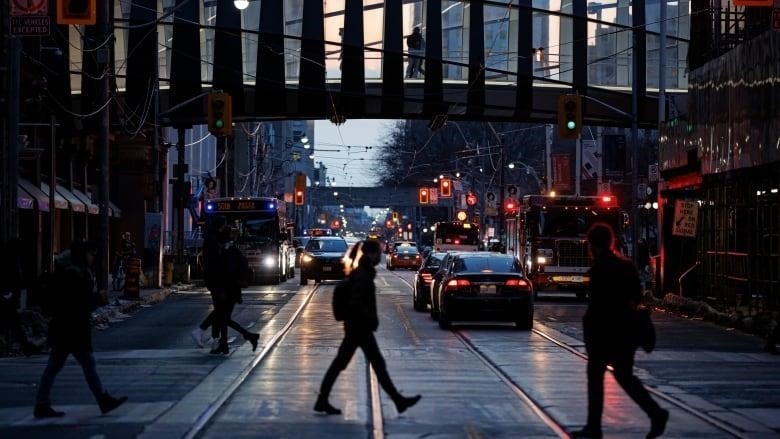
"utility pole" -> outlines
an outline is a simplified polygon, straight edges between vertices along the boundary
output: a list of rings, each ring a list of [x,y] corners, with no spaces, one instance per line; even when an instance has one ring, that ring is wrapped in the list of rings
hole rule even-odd
[[[6,21],[11,19],[4,13],[2,20],[3,36],[8,48],[8,73],[3,77],[8,81],[1,85],[7,93],[5,125],[3,129],[5,148],[2,164],[2,188],[0,205],[0,240],[4,241],[18,235],[18,210],[17,205],[18,187],[18,151],[20,84],[20,65],[21,43],[19,37],[10,36],[10,27]]]
[[[107,43],[100,46],[96,51],[98,70],[101,75],[99,86],[98,101],[100,105],[105,105],[100,113],[98,126],[99,186],[99,247],[97,275],[98,290],[108,290],[109,260],[110,256],[109,215],[109,196],[110,180],[109,153],[110,105],[107,104],[110,98],[110,79],[114,69],[111,63],[110,48],[112,44]],[[109,38],[113,39],[110,21],[112,3],[101,1],[97,3],[97,24],[99,28],[100,41],[106,42]],[[55,208],[51,206],[52,216]]]

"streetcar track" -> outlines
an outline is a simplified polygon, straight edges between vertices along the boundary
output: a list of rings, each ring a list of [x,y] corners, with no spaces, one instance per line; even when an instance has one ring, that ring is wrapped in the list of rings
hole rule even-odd
[[[537,402],[517,384],[511,378],[502,368],[494,363],[488,356],[484,354],[460,331],[456,329],[449,330],[464,344],[469,351],[479,359],[517,395],[521,398],[526,405],[561,438],[568,438],[569,436],[564,427],[556,421],[554,417],[546,413],[542,405]],[[657,389],[649,386],[644,386],[651,394],[680,409],[710,425],[734,437],[746,439],[750,436],[728,424]],[[557,338],[535,327],[531,332],[547,340],[553,344],[585,361],[589,358],[586,354],[581,352],[576,348]],[[411,282],[399,275],[394,273],[397,278],[412,288]],[[609,373],[613,373],[613,368],[608,366]]]
[[[195,438],[204,430],[238,390],[254,370],[284,338],[290,331],[302,313],[310,303],[315,294],[319,291],[323,284],[317,282],[282,328],[277,331],[265,344],[261,351],[255,355],[251,361],[219,396],[196,420],[190,429],[185,433],[184,438],[189,439]],[[374,439],[384,439],[384,425],[378,381],[372,371],[370,364],[366,363],[366,367],[369,383],[369,402],[371,410],[371,431]]]

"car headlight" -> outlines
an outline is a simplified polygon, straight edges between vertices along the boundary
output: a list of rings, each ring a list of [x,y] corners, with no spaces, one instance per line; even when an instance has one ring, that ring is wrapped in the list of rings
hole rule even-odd
[[[313,261],[314,259],[311,255],[305,254],[301,257],[301,261],[304,263],[308,263]]]
[[[276,265],[276,258],[273,256],[266,256],[263,260],[263,264],[268,267],[272,267]]]
[[[537,259],[536,263],[542,265],[546,263],[546,258],[543,256],[538,256]]]

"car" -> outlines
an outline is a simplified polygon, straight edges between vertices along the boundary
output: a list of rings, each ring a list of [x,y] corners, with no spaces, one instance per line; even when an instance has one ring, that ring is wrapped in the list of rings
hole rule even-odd
[[[506,320],[514,322],[519,329],[532,329],[534,312],[533,285],[524,273],[522,263],[513,255],[491,252],[483,252],[467,253],[463,252],[452,257],[441,281],[438,300],[439,308],[438,325],[443,329],[450,329],[453,320],[483,320],[486,316],[493,320]]]
[[[295,267],[300,267],[300,258],[310,238],[309,236],[297,236],[292,239],[294,250],[295,248]]]
[[[433,320],[438,320],[439,316],[438,291],[442,280],[452,259],[459,251],[447,251],[442,259],[438,270],[434,271],[432,277],[430,285],[429,292],[430,315]]]
[[[430,302],[430,297],[429,290],[434,272],[438,270],[442,260],[446,254],[445,252],[431,252],[423,261],[419,269],[417,270],[413,284],[413,306],[416,311],[426,311],[427,307]]]
[[[400,248],[412,247],[416,247],[416,243],[411,241],[394,241],[390,247],[389,252],[389,253],[393,253],[395,252]]]
[[[416,246],[398,246],[395,251],[386,257],[386,263],[387,269],[392,271],[397,268],[404,268],[416,270],[421,266],[422,258]]]
[[[301,255],[300,280],[300,285],[306,285],[309,279],[314,279],[316,284],[324,280],[337,280],[345,278],[345,274],[343,262],[343,258],[348,249],[347,243],[342,237],[327,236],[311,237]]]

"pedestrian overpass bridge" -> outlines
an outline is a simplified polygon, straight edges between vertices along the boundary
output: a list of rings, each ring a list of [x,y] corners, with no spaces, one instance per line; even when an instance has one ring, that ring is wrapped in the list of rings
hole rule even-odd
[[[230,1],[199,0],[177,1],[138,0],[131,2],[116,1],[113,25],[114,71],[121,108],[140,126],[151,121],[156,96],[162,125],[184,127],[205,122],[205,93],[219,89],[232,95],[235,121],[287,119],[329,119],[337,123],[347,119],[428,119],[435,125],[447,119],[556,123],[556,97],[566,92],[584,95],[584,124],[629,126],[634,114],[640,127],[657,127],[659,86],[664,87],[666,107],[685,106],[689,2],[681,1],[661,12],[658,3],[590,1],[475,0],[471,1],[411,0],[391,2],[345,0],[324,2],[319,0],[251,1],[246,9],[238,11]],[[105,41],[92,26],[85,27],[83,41],[77,32],[56,32],[53,43],[71,54],[65,63],[52,69],[80,66],[82,74],[67,75],[50,83],[49,89],[63,99],[77,98],[81,114],[92,114],[101,107],[101,66],[92,56]],[[404,37],[420,26],[424,39],[424,78],[406,78],[404,72],[408,55]],[[667,12],[667,30],[662,44],[658,20]]]

